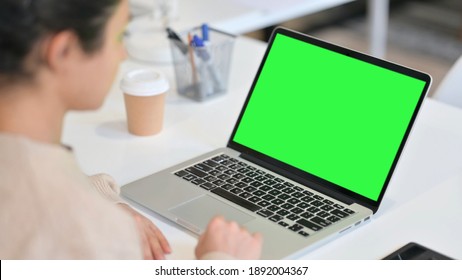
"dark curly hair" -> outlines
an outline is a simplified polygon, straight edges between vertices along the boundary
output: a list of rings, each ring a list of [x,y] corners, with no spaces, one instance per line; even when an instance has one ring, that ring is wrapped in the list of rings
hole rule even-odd
[[[0,87],[5,81],[29,78],[33,76],[33,71],[25,66],[25,59],[32,51],[35,45],[45,36],[66,30],[72,30],[78,36],[82,49],[88,53],[94,52],[102,46],[104,29],[106,24],[121,0],[0,0]]]

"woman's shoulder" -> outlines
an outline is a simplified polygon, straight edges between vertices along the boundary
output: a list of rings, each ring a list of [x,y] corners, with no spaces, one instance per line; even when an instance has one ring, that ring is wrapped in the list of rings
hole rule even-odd
[[[80,170],[71,153],[60,147],[56,147],[19,138],[0,134],[0,204],[0,228],[2,228],[2,240],[0,240],[0,252],[14,252],[14,254],[2,257],[11,258],[119,258],[125,257],[132,258],[139,256],[136,246],[139,241],[135,229],[135,225],[131,218],[112,204],[103,199],[92,190],[89,180]],[[121,244],[128,242],[127,246]]]

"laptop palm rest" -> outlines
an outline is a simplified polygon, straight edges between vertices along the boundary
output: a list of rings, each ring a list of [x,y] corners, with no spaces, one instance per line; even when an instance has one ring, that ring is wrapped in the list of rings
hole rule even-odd
[[[206,229],[207,225],[213,217],[219,215],[223,216],[227,220],[235,221],[241,225],[246,223],[254,219],[254,217],[243,212],[208,195],[204,195],[197,198],[170,209],[169,212],[177,216],[177,222],[192,231],[198,233],[202,233]]]

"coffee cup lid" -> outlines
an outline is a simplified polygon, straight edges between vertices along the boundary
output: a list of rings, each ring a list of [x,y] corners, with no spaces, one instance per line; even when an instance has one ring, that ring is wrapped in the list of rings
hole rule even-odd
[[[122,90],[127,94],[138,96],[149,96],[156,95],[164,93],[169,89],[169,85],[168,81],[162,72],[154,69],[139,69],[130,71],[124,75],[120,85]]]

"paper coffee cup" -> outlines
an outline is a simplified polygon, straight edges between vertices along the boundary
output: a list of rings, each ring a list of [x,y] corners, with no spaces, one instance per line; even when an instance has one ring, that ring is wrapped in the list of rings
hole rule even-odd
[[[121,88],[124,93],[125,106],[126,110],[128,131],[134,135],[145,136],[153,135],[158,133],[162,130],[164,115],[165,94],[169,88],[169,84],[163,73],[154,69],[136,69],[125,74],[121,82]]]

